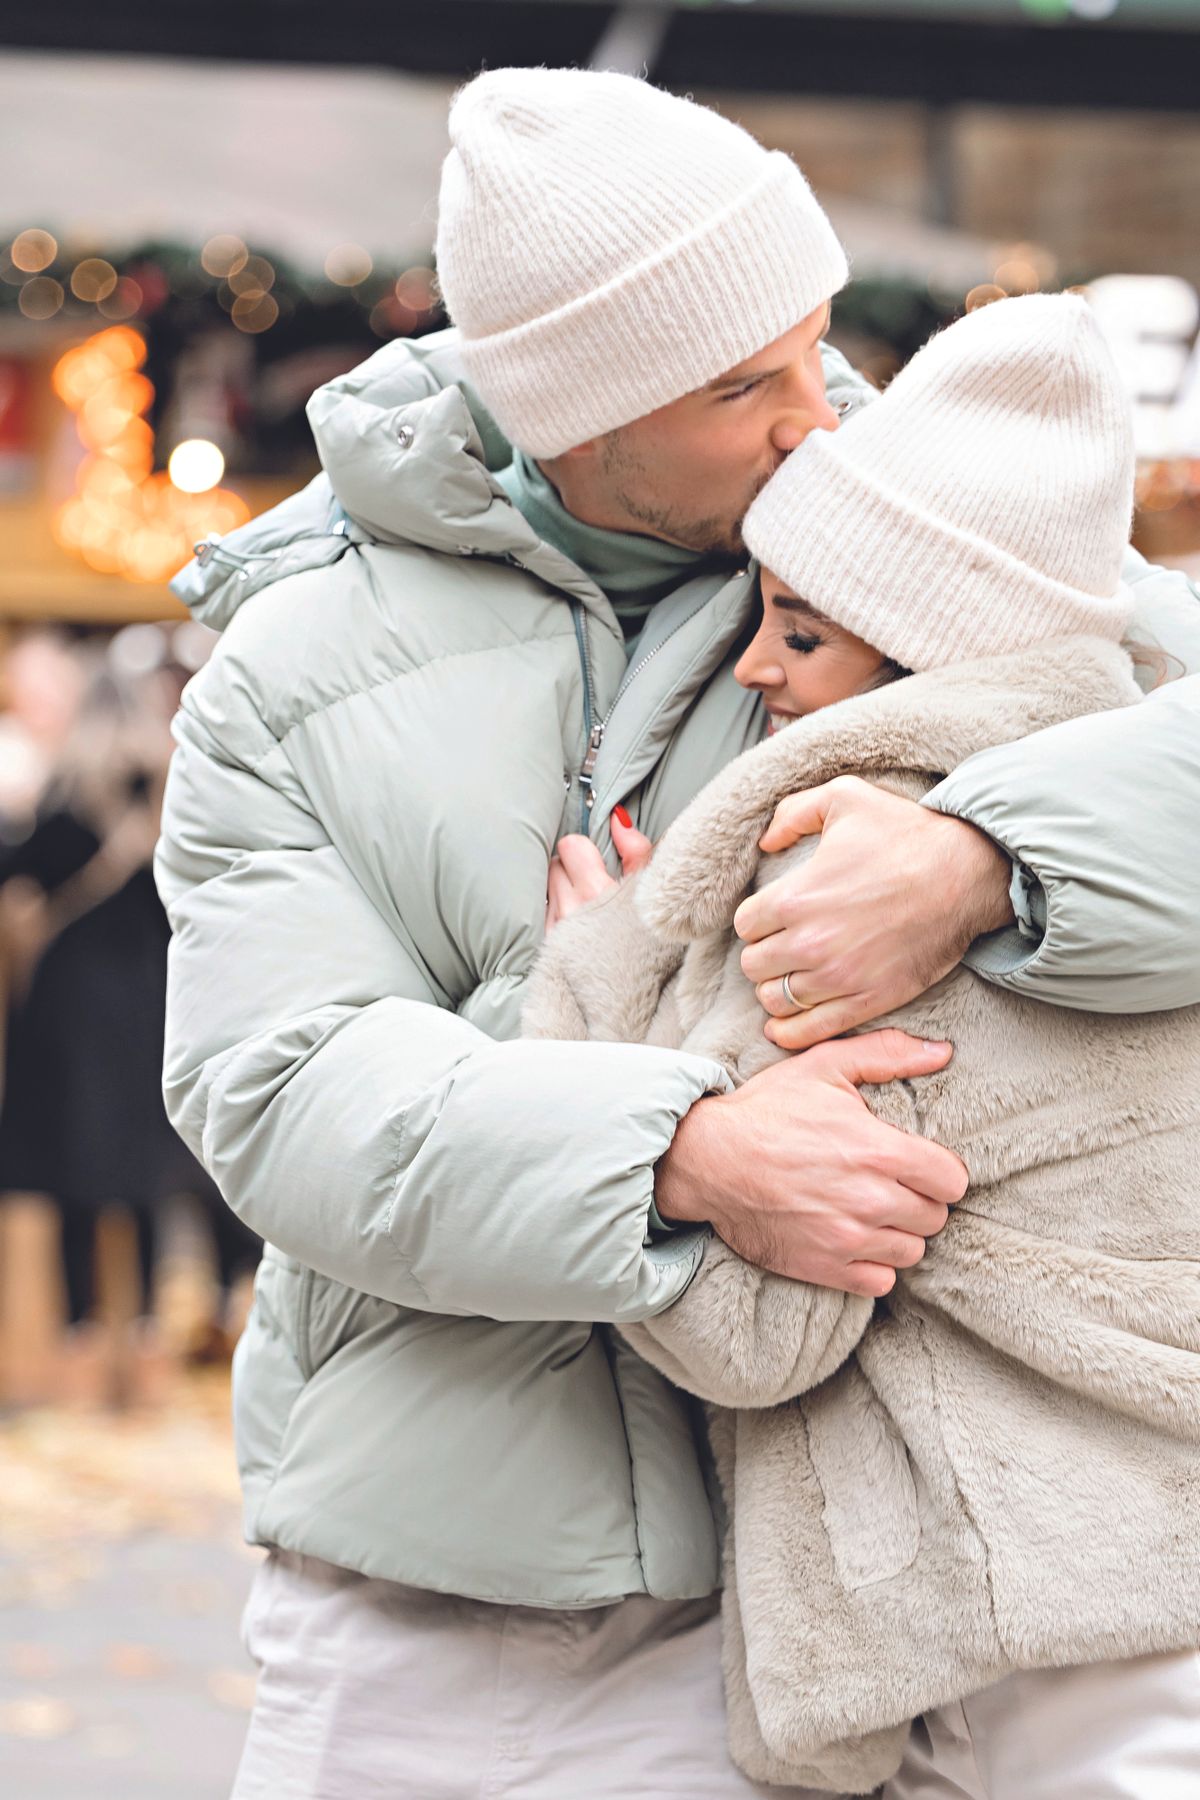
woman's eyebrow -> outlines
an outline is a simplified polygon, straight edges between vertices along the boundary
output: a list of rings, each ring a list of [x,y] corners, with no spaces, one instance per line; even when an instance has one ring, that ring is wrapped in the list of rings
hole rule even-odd
[[[797,597],[778,595],[773,595],[772,604],[780,610],[797,613],[817,623],[831,623],[827,616],[804,600]]]

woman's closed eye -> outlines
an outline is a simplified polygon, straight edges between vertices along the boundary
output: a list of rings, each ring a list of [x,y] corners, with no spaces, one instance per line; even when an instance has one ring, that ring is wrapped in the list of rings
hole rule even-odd
[[[789,632],[784,639],[785,644],[788,649],[805,654],[811,653],[821,646],[823,640],[820,636],[795,632]]]

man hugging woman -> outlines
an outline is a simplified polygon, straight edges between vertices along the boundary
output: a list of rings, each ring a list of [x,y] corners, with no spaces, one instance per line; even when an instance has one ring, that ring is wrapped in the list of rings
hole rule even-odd
[[[1192,1734],[1200,1636],[1200,1225],[1194,1193],[1200,1150],[1200,1020],[1195,1009],[1120,1018],[1039,1004],[959,967],[882,1023],[956,1046],[940,1073],[865,1090],[877,1113],[958,1153],[971,1183],[942,1234],[876,1298],[792,1282],[744,1261],[714,1234],[696,1278],[672,1307],[622,1333],[660,1371],[705,1402],[726,1509],[724,1650],[732,1750],[754,1778],[903,1800],[948,1795],[1010,1800],[1085,1800],[1090,1769],[1160,1769],[1155,1800],[1183,1800],[1171,1754]],[[966,317],[930,341],[882,396],[836,433],[811,432],[754,501],[743,529],[761,568],[762,617],[735,673],[764,699],[770,735],[719,774],[664,835],[647,867],[556,924],[531,985],[524,1026],[531,1036],[630,1040],[685,1048],[720,1061],[731,1085],[716,1106],[737,1106],[739,1085],[785,1057],[759,1004],[781,1019],[818,1002],[801,969],[757,993],[743,972],[734,915],[817,842],[797,792],[847,776],[914,798],[975,753],[1068,719],[1142,699],[1125,636],[1131,605],[1119,578],[1132,508],[1134,462],[1128,411],[1112,361],[1085,301],[1070,295],[1007,300]]]

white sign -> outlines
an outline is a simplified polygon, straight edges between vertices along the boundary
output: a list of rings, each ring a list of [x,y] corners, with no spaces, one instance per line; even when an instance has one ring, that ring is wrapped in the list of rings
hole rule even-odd
[[[1195,288],[1184,279],[1168,276],[1114,275],[1097,279],[1086,292],[1113,351],[1133,402],[1135,445],[1139,459],[1150,461],[1200,457],[1200,302]]]

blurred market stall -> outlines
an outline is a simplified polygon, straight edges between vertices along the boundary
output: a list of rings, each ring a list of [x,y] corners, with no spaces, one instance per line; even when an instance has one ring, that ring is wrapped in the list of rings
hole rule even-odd
[[[431,264],[433,209],[449,96],[457,79],[484,60],[573,60],[638,69],[718,104],[803,163],[850,248],[856,278],[836,309],[834,336],[882,384],[940,321],[993,296],[1122,275],[1166,277],[1105,303],[1141,411],[1146,547],[1185,556],[1200,550],[1194,289],[1200,281],[1200,127],[1190,109],[1200,68],[1200,9],[1186,0],[806,0],[597,5],[578,0],[458,0],[388,15],[354,0],[333,20],[309,0],[240,9],[235,44],[223,17],[166,10],[148,17],[119,0],[100,23],[81,5],[1,24],[0,81],[0,254],[0,619],[122,620],[170,615],[164,582],[202,536],[225,531],[304,481],[316,468],[302,410],[311,389],[388,339],[441,324]],[[1175,349],[1148,353],[1165,330]]]

